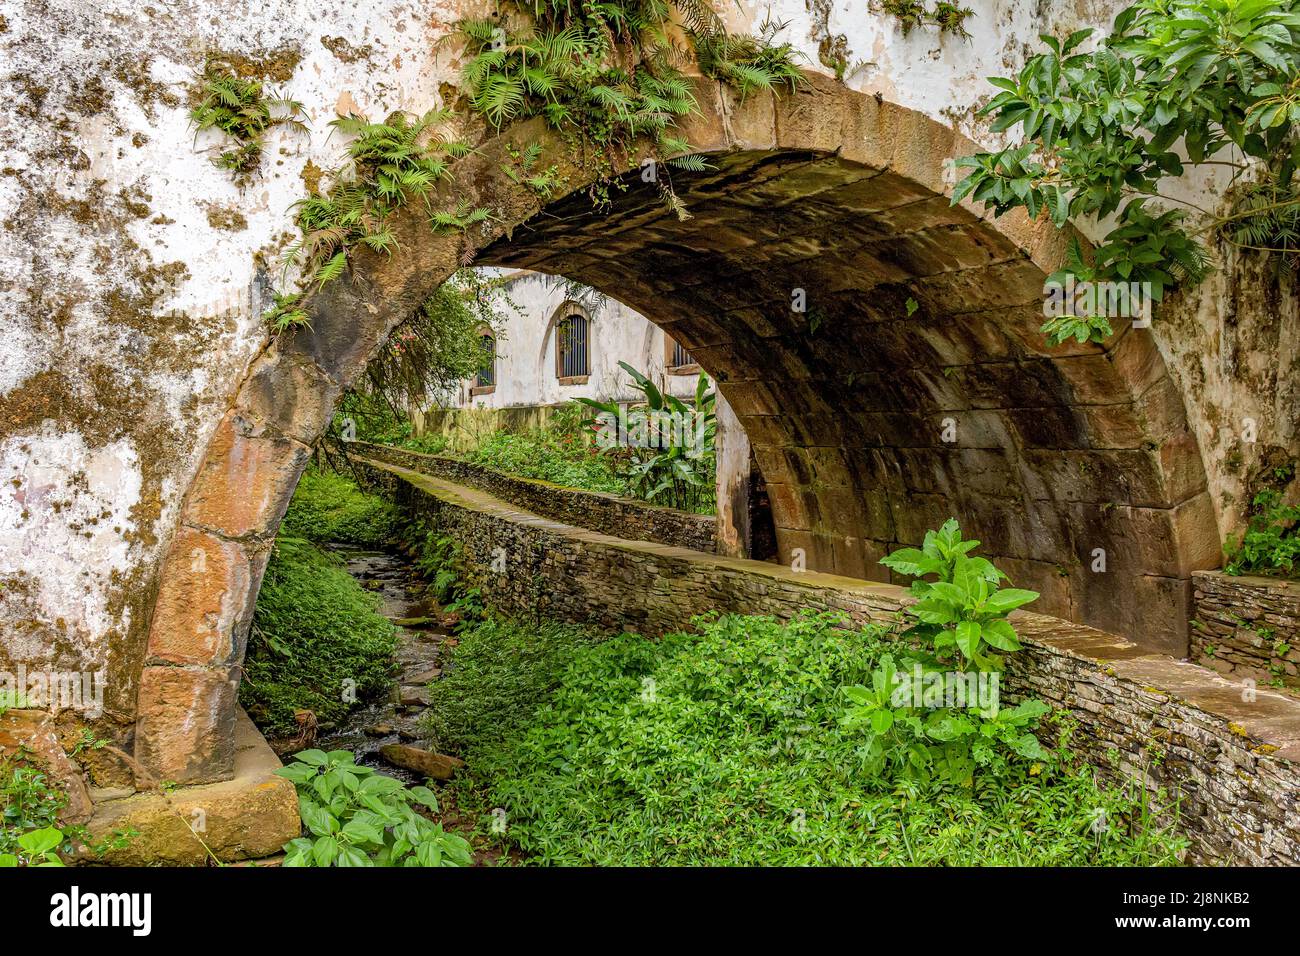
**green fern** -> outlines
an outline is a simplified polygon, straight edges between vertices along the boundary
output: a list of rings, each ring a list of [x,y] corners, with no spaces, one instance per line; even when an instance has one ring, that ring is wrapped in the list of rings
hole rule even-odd
[[[1231,244],[1246,249],[1276,253],[1284,264],[1293,271],[1300,271],[1300,190],[1293,181],[1284,187],[1273,181],[1248,185],[1235,197],[1232,214],[1220,227],[1219,236]]]
[[[778,90],[783,87],[793,90],[804,81],[796,62],[797,53],[791,44],[775,44],[775,37],[789,24],[768,19],[761,27],[758,37],[722,35],[698,38],[695,44],[702,72],[734,87],[744,97],[757,92]]]
[[[209,59],[199,80],[199,102],[191,109],[190,118],[197,133],[214,130],[235,141],[234,145],[221,151],[213,160],[216,165],[241,177],[252,173],[258,168],[268,131],[275,126],[286,126],[297,131],[306,131],[304,106],[296,100],[267,95],[261,80],[241,78],[227,66]]]
[[[275,293],[271,307],[264,313],[264,318],[274,334],[278,335],[297,328],[310,328],[310,315],[301,307],[302,293],[288,294]]]
[[[397,246],[396,236],[388,225],[390,215],[409,202],[420,201],[428,205],[435,186],[449,174],[450,161],[468,154],[469,147],[444,133],[452,114],[445,110],[434,110],[419,116],[398,110],[377,124],[358,114],[337,118],[329,125],[351,137],[344,164],[333,174],[331,188],[323,195],[312,195],[296,203],[296,221],[303,237],[288,250],[285,262],[301,264],[308,281],[319,288],[344,272],[350,250],[361,244],[377,252],[391,253]]]

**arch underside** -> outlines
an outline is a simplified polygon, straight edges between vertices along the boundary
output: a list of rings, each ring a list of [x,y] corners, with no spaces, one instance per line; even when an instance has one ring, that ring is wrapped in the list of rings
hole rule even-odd
[[[749,435],[769,489],[783,562],[802,548],[809,568],[876,580],[891,579],[878,559],[897,546],[919,544],[925,531],[952,517],[1018,585],[1041,591],[1039,610],[1129,636],[1153,649],[1182,653],[1186,643],[1189,571],[1218,559],[1213,512],[1183,409],[1149,331],[1122,326],[1110,347],[1048,348],[1041,332],[1044,272],[987,222],[904,176],[812,150],[762,150],[711,157],[711,172],[673,178],[692,218],[680,222],[638,174],[629,174],[600,215],[586,196],[571,195],[481,251],[477,262],[564,275],[618,298],[666,329],[718,382]],[[1213,546],[1188,553],[1188,539]]]
[[[480,204],[494,215],[479,231],[435,234],[416,203],[392,221],[399,246],[388,256],[356,249],[347,274],[306,299],[313,327],[270,345],[242,381],[185,499],[159,584],[139,685],[135,753],[158,778],[184,783],[228,778],[232,771],[236,696],[247,632],[271,542],[313,442],[326,427],[336,402],[391,331],[463,263],[512,266],[568,276],[623,301],[666,329],[717,382],[747,431],[768,485],[783,561],[801,547],[810,569],[883,580],[879,557],[952,516],[1019,585],[1042,591],[1040,610],[1125,635],[1154,651],[1184,652],[1190,571],[1218,564],[1219,540],[1199,454],[1184,420],[1183,404],[1149,332],[1119,323],[1113,343],[1047,349],[1040,332],[1043,276],[1060,261],[1060,236],[1014,215],[992,222],[946,199],[947,161],[974,145],[932,120],[812,75],[798,94],[734,101],[716,84],[699,81],[700,114],[685,132],[716,168],[697,174],[673,172],[674,187],[693,217],[680,222],[634,169],[598,211],[585,191],[597,172],[537,119],[512,127],[455,166],[447,200]],[[530,143],[542,144],[541,169],[554,163],[570,194],[549,204],[503,170]],[[804,310],[791,308],[797,290],[804,290]],[[1104,552],[1105,572],[1091,570]]]

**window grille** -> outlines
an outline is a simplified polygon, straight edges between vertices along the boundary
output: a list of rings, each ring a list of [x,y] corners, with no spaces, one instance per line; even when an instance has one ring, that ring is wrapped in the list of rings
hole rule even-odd
[[[559,323],[557,344],[558,352],[558,373],[561,378],[581,377],[589,375],[588,321],[583,315],[571,314]]]

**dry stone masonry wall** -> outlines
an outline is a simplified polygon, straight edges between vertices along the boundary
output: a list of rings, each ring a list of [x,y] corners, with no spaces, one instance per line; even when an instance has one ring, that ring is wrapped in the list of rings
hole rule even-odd
[[[1194,600],[1191,660],[1237,679],[1253,679],[1262,684],[1270,684],[1293,689],[1300,688],[1300,582],[1253,576],[1234,577],[1220,572],[1201,572],[1193,576]]]
[[[716,551],[715,529],[716,520],[713,516],[693,514],[609,494],[575,490],[544,481],[507,475],[493,469],[452,458],[357,442],[350,446],[351,452],[488,492],[543,517],[616,536],[650,541],[708,552]]]
[[[1204,668],[1146,651],[1114,635],[1041,615],[1021,613],[1014,620],[1027,648],[1008,671],[1013,694],[1032,694],[1072,713],[1080,725],[1071,742],[1106,774],[1165,789],[1179,799],[1181,825],[1193,843],[1193,861],[1273,865],[1300,865],[1300,724],[1300,701],[1263,689],[1253,690]],[[654,543],[623,540],[528,514],[484,493],[389,464],[362,460],[359,466],[401,504],[461,542],[469,576],[493,604],[505,610],[654,635],[691,627],[692,616],[714,610],[766,614],[785,619],[805,608],[842,612],[859,622],[895,619],[906,598],[902,588],[758,562],[720,557]],[[507,573],[494,573],[493,559],[506,554]]]

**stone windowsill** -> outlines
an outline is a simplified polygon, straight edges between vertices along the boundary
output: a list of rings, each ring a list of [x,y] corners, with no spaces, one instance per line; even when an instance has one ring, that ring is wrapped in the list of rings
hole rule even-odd
[[[561,386],[582,385],[586,385],[589,380],[589,375],[582,375],[580,376],[562,376],[558,378],[558,382]]]

